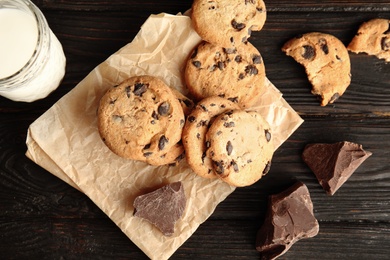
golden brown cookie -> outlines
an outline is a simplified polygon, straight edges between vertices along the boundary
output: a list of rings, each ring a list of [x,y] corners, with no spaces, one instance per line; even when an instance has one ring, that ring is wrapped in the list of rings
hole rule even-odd
[[[257,181],[269,171],[274,151],[272,136],[269,124],[263,118],[258,112],[249,112],[242,110],[232,110],[223,113],[217,117],[211,125],[206,135],[207,155],[213,162],[213,168],[217,175],[223,180],[233,186],[240,187],[251,185]]]
[[[181,132],[185,122],[183,110],[177,98],[173,93],[170,87],[158,78],[150,76],[135,76],[124,81],[117,86],[110,88],[101,99],[98,110],[98,129],[103,141],[113,152],[122,157],[130,159],[151,162],[157,158],[164,155],[175,145],[181,140]]]
[[[342,95],[350,84],[351,80],[351,68],[349,55],[347,50],[343,43],[333,35],[317,32],[313,32],[298,36],[286,42],[282,48],[282,51],[296,60],[296,61],[304,66],[309,80],[312,85],[312,94],[318,96],[321,101],[321,106],[325,106],[330,103],[332,103]]]
[[[195,107],[191,114],[187,118],[183,131],[182,140],[185,150],[185,155],[188,163],[194,172],[203,177],[208,178],[214,178],[218,177],[213,172],[211,160],[206,155],[206,146],[205,139],[209,126],[209,125],[216,116],[226,111],[239,108],[239,106],[231,101],[217,96],[212,97],[200,101]]]
[[[201,37],[202,39],[215,45],[229,49],[237,47],[244,42],[245,44],[253,31],[260,31],[265,23],[266,19],[266,8],[263,0],[244,0],[240,1],[224,0],[194,0],[193,3],[191,16],[194,28]]]
[[[357,33],[348,46],[347,49],[352,52],[357,53],[366,53],[369,55],[374,55],[379,58],[385,60],[386,62],[390,62],[390,20],[386,19],[373,19],[366,22],[361,25]]]
[[[249,42],[240,46],[240,47],[230,51],[224,48],[203,41],[196,47],[195,47],[187,61],[184,74],[186,83],[189,91],[195,100],[200,100],[210,96],[218,96],[223,97],[239,104],[241,108],[247,108],[254,104],[264,92],[265,84],[265,69],[262,57],[257,49]]]

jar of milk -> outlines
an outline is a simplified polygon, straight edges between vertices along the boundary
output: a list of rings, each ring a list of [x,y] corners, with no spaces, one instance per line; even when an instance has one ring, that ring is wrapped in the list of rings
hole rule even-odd
[[[58,87],[65,74],[65,69],[66,59],[61,44],[51,30],[42,12],[29,0],[0,0],[0,95],[15,101],[31,102],[45,97]]]

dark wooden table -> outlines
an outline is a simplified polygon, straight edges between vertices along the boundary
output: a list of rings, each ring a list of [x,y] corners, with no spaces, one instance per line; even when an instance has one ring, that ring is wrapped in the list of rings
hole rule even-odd
[[[388,0],[367,1],[359,0],[353,1],[275,0],[266,2],[269,16],[262,32],[254,32],[250,40],[262,53],[266,66],[267,77],[283,92],[284,97],[306,122],[276,151],[270,173],[262,180],[252,186],[238,189],[216,208],[214,213],[174,255],[171,259],[259,259],[259,254],[254,248],[256,233],[264,218],[268,195],[279,192],[290,185],[297,178],[309,187],[314,205],[314,211],[320,225],[320,232],[315,238],[299,241],[280,259],[390,259],[390,64],[370,56],[351,54],[352,72],[352,82],[346,93],[335,103],[326,107],[320,107],[315,97],[310,94],[310,86],[303,68],[280,50],[284,42],[296,35],[312,31],[319,31],[333,34],[347,45],[362,22],[377,17],[390,19],[390,4]],[[67,59],[66,75],[60,87],[46,99],[32,103],[19,103],[0,98],[0,259],[143,259],[147,258],[88,197],[58,179],[26,158],[26,133],[28,126],[54,103],[73,88],[96,66],[121,47],[131,41],[149,15],[164,12],[174,14],[185,11],[191,7],[192,0],[175,1],[123,0],[102,1],[98,0],[33,0],[35,4],[43,11],[52,29],[63,45]],[[334,196],[327,196],[300,157],[303,147],[309,142],[336,142],[345,140],[359,143],[373,154],[342,187]]]

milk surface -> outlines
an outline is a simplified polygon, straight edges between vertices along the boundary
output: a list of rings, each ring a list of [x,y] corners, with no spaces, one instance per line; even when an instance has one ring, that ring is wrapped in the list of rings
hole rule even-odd
[[[0,79],[5,78],[14,74],[26,65],[32,56],[36,47],[38,38],[38,30],[37,23],[33,16],[23,11],[11,8],[0,8]]]

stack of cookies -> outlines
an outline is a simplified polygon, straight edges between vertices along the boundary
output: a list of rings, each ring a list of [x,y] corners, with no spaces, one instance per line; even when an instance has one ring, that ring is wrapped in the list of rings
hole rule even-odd
[[[248,40],[252,31],[261,30],[266,20],[266,11],[264,2],[260,0],[233,1],[225,0],[214,1],[206,0],[194,0],[191,11],[191,17],[195,31],[200,35],[203,40],[190,54],[185,67],[184,76],[187,87],[191,96],[197,103],[193,111],[188,116],[183,131],[182,139],[188,163],[195,173],[206,178],[219,178],[233,186],[240,187],[253,184],[269,171],[274,149],[270,127],[260,114],[249,110],[265,91],[265,68],[261,54]]]
[[[205,178],[219,178],[233,186],[241,187],[253,184],[269,171],[274,149],[270,126],[258,112],[250,110],[265,90],[265,67],[260,53],[248,40],[252,30],[259,30],[263,27],[266,17],[265,6],[263,0],[226,1],[195,0],[192,7],[192,16],[193,26],[203,40],[189,55],[184,70],[184,77],[190,98],[171,88],[158,78],[146,75],[132,77],[108,90],[101,100],[98,109],[98,129],[103,141],[111,151],[124,158],[145,162],[151,165],[174,165],[181,159],[185,157],[192,170],[197,174]]]

